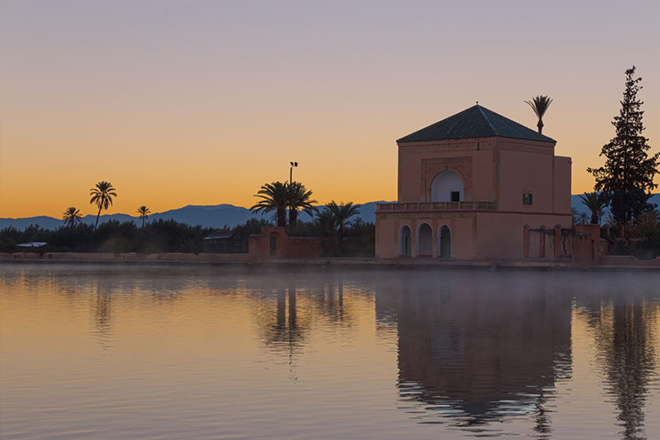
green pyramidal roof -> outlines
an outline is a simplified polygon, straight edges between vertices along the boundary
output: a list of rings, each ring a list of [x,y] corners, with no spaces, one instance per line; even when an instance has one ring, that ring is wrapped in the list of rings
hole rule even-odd
[[[457,139],[496,137],[501,137],[544,142],[555,144],[554,140],[505,117],[498,114],[479,105],[476,105],[465,110],[429,126],[406,136],[398,140],[399,143],[434,141]]]

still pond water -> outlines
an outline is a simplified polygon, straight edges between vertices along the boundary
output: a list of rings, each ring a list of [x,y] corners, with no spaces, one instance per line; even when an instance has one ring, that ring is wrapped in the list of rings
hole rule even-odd
[[[252,273],[213,268],[112,267],[12,264],[0,266],[0,438],[5,439],[387,439],[508,437],[574,439],[660,438],[660,276],[654,274],[505,272],[383,271]]]

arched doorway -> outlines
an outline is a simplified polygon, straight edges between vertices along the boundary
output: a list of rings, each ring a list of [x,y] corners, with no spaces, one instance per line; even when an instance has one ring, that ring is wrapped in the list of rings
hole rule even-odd
[[[443,225],[439,228],[438,239],[438,256],[444,258],[451,258],[451,232],[448,226]]]
[[[270,248],[269,253],[270,257],[276,257],[277,255],[277,242],[279,237],[278,233],[273,232],[270,236]]]
[[[464,183],[461,177],[454,171],[447,170],[437,174],[431,184],[431,202],[456,202],[464,200]]]
[[[431,257],[433,253],[432,230],[431,226],[427,223],[423,223],[418,227],[417,236],[417,256],[422,257]]]
[[[409,226],[405,225],[400,228],[399,239],[399,248],[400,246],[399,255],[402,257],[411,257],[411,231]]]

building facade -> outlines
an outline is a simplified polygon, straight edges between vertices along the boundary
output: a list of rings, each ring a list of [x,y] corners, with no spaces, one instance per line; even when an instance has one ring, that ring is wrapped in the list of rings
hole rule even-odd
[[[558,258],[557,251],[562,229],[572,228],[571,203],[571,158],[555,156],[556,141],[479,105],[475,105],[459,113],[398,140],[398,203],[379,204],[376,214],[376,258],[438,258],[468,260],[489,259]],[[530,231],[541,231],[539,239],[530,241]],[[544,230],[557,231],[546,240]]]

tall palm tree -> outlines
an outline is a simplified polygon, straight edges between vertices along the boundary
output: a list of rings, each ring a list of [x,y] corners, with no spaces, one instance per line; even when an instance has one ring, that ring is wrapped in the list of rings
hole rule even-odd
[[[286,211],[287,209],[289,196],[288,185],[278,181],[268,184],[264,184],[255,196],[261,198],[261,200],[250,208],[251,211],[256,213],[276,211],[277,219],[277,226],[284,227],[286,226]]]
[[[142,227],[144,227],[144,226],[149,214],[151,213],[148,207],[144,206],[140,206],[137,210],[138,215],[139,213],[139,217],[142,221]]]
[[[539,134],[542,134],[542,130],[544,126],[542,119],[550,105],[554,101],[548,96],[540,95],[535,97],[530,101],[525,101],[532,109],[537,116],[539,120],[537,125]]]
[[[325,205],[332,215],[334,220],[334,224],[337,228],[338,247],[341,247],[345,228],[347,223],[350,218],[358,214],[359,214],[359,205],[355,205],[351,202],[337,204],[334,200]]]
[[[76,226],[78,223],[82,222],[82,216],[79,209],[73,207],[69,207],[64,211],[62,219],[67,226],[72,227]]]
[[[293,233],[296,227],[298,213],[302,211],[312,215],[315,210],[313,204],[317,203],[317,201],[311,199],[312,191],[306,189],[305,185],[299,182],[291,182],[288,186],[288,195],[287,206],[289,210],[289,224],[290,232]]]
[[[590,224],[600,224],[600,220],[604,216],[606,204],[596,191],[591,193],[585,193],[579,196],[582,202],[591,212]]]
[[[116,190],[109,181],[99,181],[90,191],[90,197],[91,195],[90,204],[95,204],[99,208],[95,224],[95,228],[97,228],[101,212],[103,209],[107,210],[113,203],[113,198],[117,196]]]

